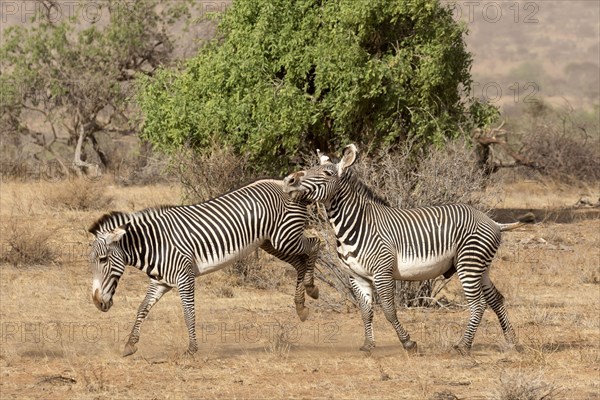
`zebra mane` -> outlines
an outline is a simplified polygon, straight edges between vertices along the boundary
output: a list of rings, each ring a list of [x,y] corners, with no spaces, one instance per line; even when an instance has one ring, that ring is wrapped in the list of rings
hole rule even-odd
[[[87,231],[95,235],[101,232],[105,232],[110,231],[122,225],[135,218],[142,218],[149,215],[153,216],[161,215],[162,213],[174,208],[181,207],[176,205],[159,205],[161,206],[152,207],[130,213],[118,211],[113,211],[104,215],[97,220]],[[233,192],[263,180],[272,180],[277,181],[277,178],[263,178],[254,179],[239,186],[225,193],[221,194],[202,203],[207,203]]]
[[[368,199],[378,204],[390,207],[390,204],[387,199],[377,194],[372,188],[368,186],[361,180],[360,180],[352,169],[348,169],[345,173],[346,179],[352,188],[359,194],[364,196]]]
[[[122,225],[128,221],[130,217],[129,213],[117,211],[113,211],[106,214],[99,218],[87,231],[95,235],[101,232],[109,231],[117,227]]]
[[[163,212],[178,206],[164,205],[152,207],[130,213],[118,211],[113,211],[102,216],[87,230],[89,232],[95,235],[100,232],[105,232],[110,231],[129,222],[131,219],[148,215],[159,215]]]
[[[242,182],[231,189],[221,194],[215,196],[205,201],[205,202],[209,202],[216,199],[237,191],[251,185],[259,182],[260,181],[280,181],[282,178],[263,176],[264,177],[253,178]]]

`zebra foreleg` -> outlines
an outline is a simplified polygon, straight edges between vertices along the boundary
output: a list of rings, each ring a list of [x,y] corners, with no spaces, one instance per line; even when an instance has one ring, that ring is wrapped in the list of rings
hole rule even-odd
[[[373,288],[371,282],[359,277],[350,276],[349,278],[352,290],[359,304],[359,307],[365,330],[365,335],[364,344],[360,348],[361,351],[370,352],[375,346],[372,323],[373,323]]]
[[[296,311],[300,320],[305,321],[309,314],[309,309],[305,305],[305,288],[304,284],[307,270],[308,268],[309,256],[303,253],[299,254],[288,254],[275,248],[269,240],[260,246],[263,250],[279,259],[292,265],[295,269],[297,273],[297,280],[296,282],[294,299]]]
[[[296,269],[297,273],[297,278],[295,290],[295,303],[296,311],[298,316],[301,321],[305,321],[308,317],[309,313],[309,308],[305,307],[305,289],[303,285],[306,268],[306,266],[303,262],[299,265],[292,263]]]
[[[139,340],[140,329],[143,322],[144,321],[153,305],[156,304],[163,295],[172,289],[170,286],[163,285],[151,279],[145,298],[139,307],[134,325],[130,334],[128,341],[125,346],[123,354],[124,357],[134,354],[137,350],[136,344]]]
[[[308,249],[308,258],[306,263],[307,267],[306,272],[304,278],[304,285],[307,293],[310,297],[314,299],[318,299],[319,295],[319,291],[318,287],[314,283],[314,271],[316,259],[318,254],[319,248],[321,242],[319,238],[315,237],[310,237],[305,240],[308,242],[309,251]]]
[[[381,304],[382,308],[387,320],[392,324],[404,348],[408,351],[413,352],[417,350],[417,345],[415,341],[410,340],[410,336],[406,330],[402,326],[398,320],[395,305],[395,281],[392,276],[377,276],[374,282]]]
[[[178,288],[183,309],[184,317],[188,331],[189,337],[189,343],[188,348],[184,354],[184,356],[191,356],[197,352],[198,348],[195,327],[194,283],[195,285],[193,274],[189,274],[178,283]]]

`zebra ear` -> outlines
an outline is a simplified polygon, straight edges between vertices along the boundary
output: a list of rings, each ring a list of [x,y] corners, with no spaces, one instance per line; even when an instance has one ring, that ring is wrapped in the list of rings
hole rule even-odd
[[[316,150],[320,165],[323,165],[331,162],[331,160],[329,156],[324,153],[323,153],[318,149]]]
[[[353,165],[356,160],[358,151],[356,145],[350,144],[344,148],[342,160],[338,163],[338,174],[341,176],[347,168]]]
[[[128,224],[125,224],[120,227],[118,227],[107,233],[105,237],[106,243],[107,244],[111,244],[111,243],[119,241],[125,234],[127,231]]]

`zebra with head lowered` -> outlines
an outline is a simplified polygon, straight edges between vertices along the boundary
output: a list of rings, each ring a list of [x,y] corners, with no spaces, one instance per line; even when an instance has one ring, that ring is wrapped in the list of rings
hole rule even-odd
[[[373,288],[378,293],[385,316],[393,326],[405,349],[416,350],[416,344],[398,321],[394,301],[395,280],[427,280],[443,274],[447,279],[456,272],[463,287],[470,310],[470,320],[462,338],[455,348],[462,354],[467,354],[470,350],[475,333],[487,304],[491,307],[498,317],[505,337],[511,343],[516,343],[516,336],[507,316],[503,297],[489,278],[489,266],[500,244],[501,232],[518,227],[527,222],[532,222],[529,217],[512,224],[499,224],[472,207],[459,204],[408,209],[390,208],[386,201],[378,197],[356,177],[350,168],[356,160],[357,152],[355,145],[345,147],[343,157],[339,163],[334,163],[326,156],[320,156],[321,165],[291,174],[284,179],[286,192],[314,202],[321,202],[326,206],[328,218],[336,234],[338,255],[349,273],[351,286],[358,301],[365,328],[365,341],[360,350],[369,351],[375,346],[372,327],[373,311]]]
[[[304,232],[307,215],[306,203],[300,198],[294,200],[283,192],[283,182],[278,180],[260,180],[203,203],[186,206],[164,206],[131,213],[112,212],[101,217],[88,231],[96,236],[91,246],[90,256],[93,272],[92,299],[97,308],[105,312],[112,307],[115,290],[126,265],[134,266],[147,274],[151,281],[146,295],[137,312],[137,316],[124,351],[124,357],[136,352],[141,325],[152,307],[163,295],[175,286],[179,291],[189,336],[189,344],[186,354],[193,354],[198,350],[195,329],[194,287],[195,277],[216,271],[230,264],[259,247],[278,258],[291,264],[297,270],[297,280],[295,293],[295,306],[300,319],[304,321],[308,315],[308,310],[304,305],[304,290],[313,298],[318,298],[318,290],[313,281],[313,270],[319,243],[318,239],[304,236]]]

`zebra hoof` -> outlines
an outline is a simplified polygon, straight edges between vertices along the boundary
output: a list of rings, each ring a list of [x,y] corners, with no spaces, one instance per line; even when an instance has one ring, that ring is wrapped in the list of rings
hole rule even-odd
[[[306,292],[310,297],[314,299],[318,299],[319,297],[319,290],[317,286],[313,285],[314,286],[307,286],[306,288]]]
[[[376,348],[375,347],[375,343],[373,342],[366,342],[360,347],[360,351],[367,352],[365,353],[370,353],[372,349]]]
[[[458,352],[461,356],[465,356],[465,357],[470,355],[470,347],[466,347],[468,346],[458,344],[453,346],[454,350]]]
[[[309,312],[309,308],[305,307],[301,307],[303,308],[297,308],[297,312],[299,319],[303,322],[307,319],[310,311]]]
[[[512,343],[508,343],[503,349],[503,351],[511,352],[515,352],[520,353],[524,351],[524,349],[523,345],[519,344]]]
[[[129,356],[133,354],[137,351],[137,346],[136,348],[135,344],[131,343],[128,342],[125,346],[123,353],[123,357],[125,357]]]
[[[182,355],[183,358],[194,358],[194,356],[197,351],[198,350],[193,350],[188,348]]]
[[[411,340],[407,340],[407,341],[402,343],[404,348],[407,352],[414,353],[418,352],[417,351],[417,343]]]

